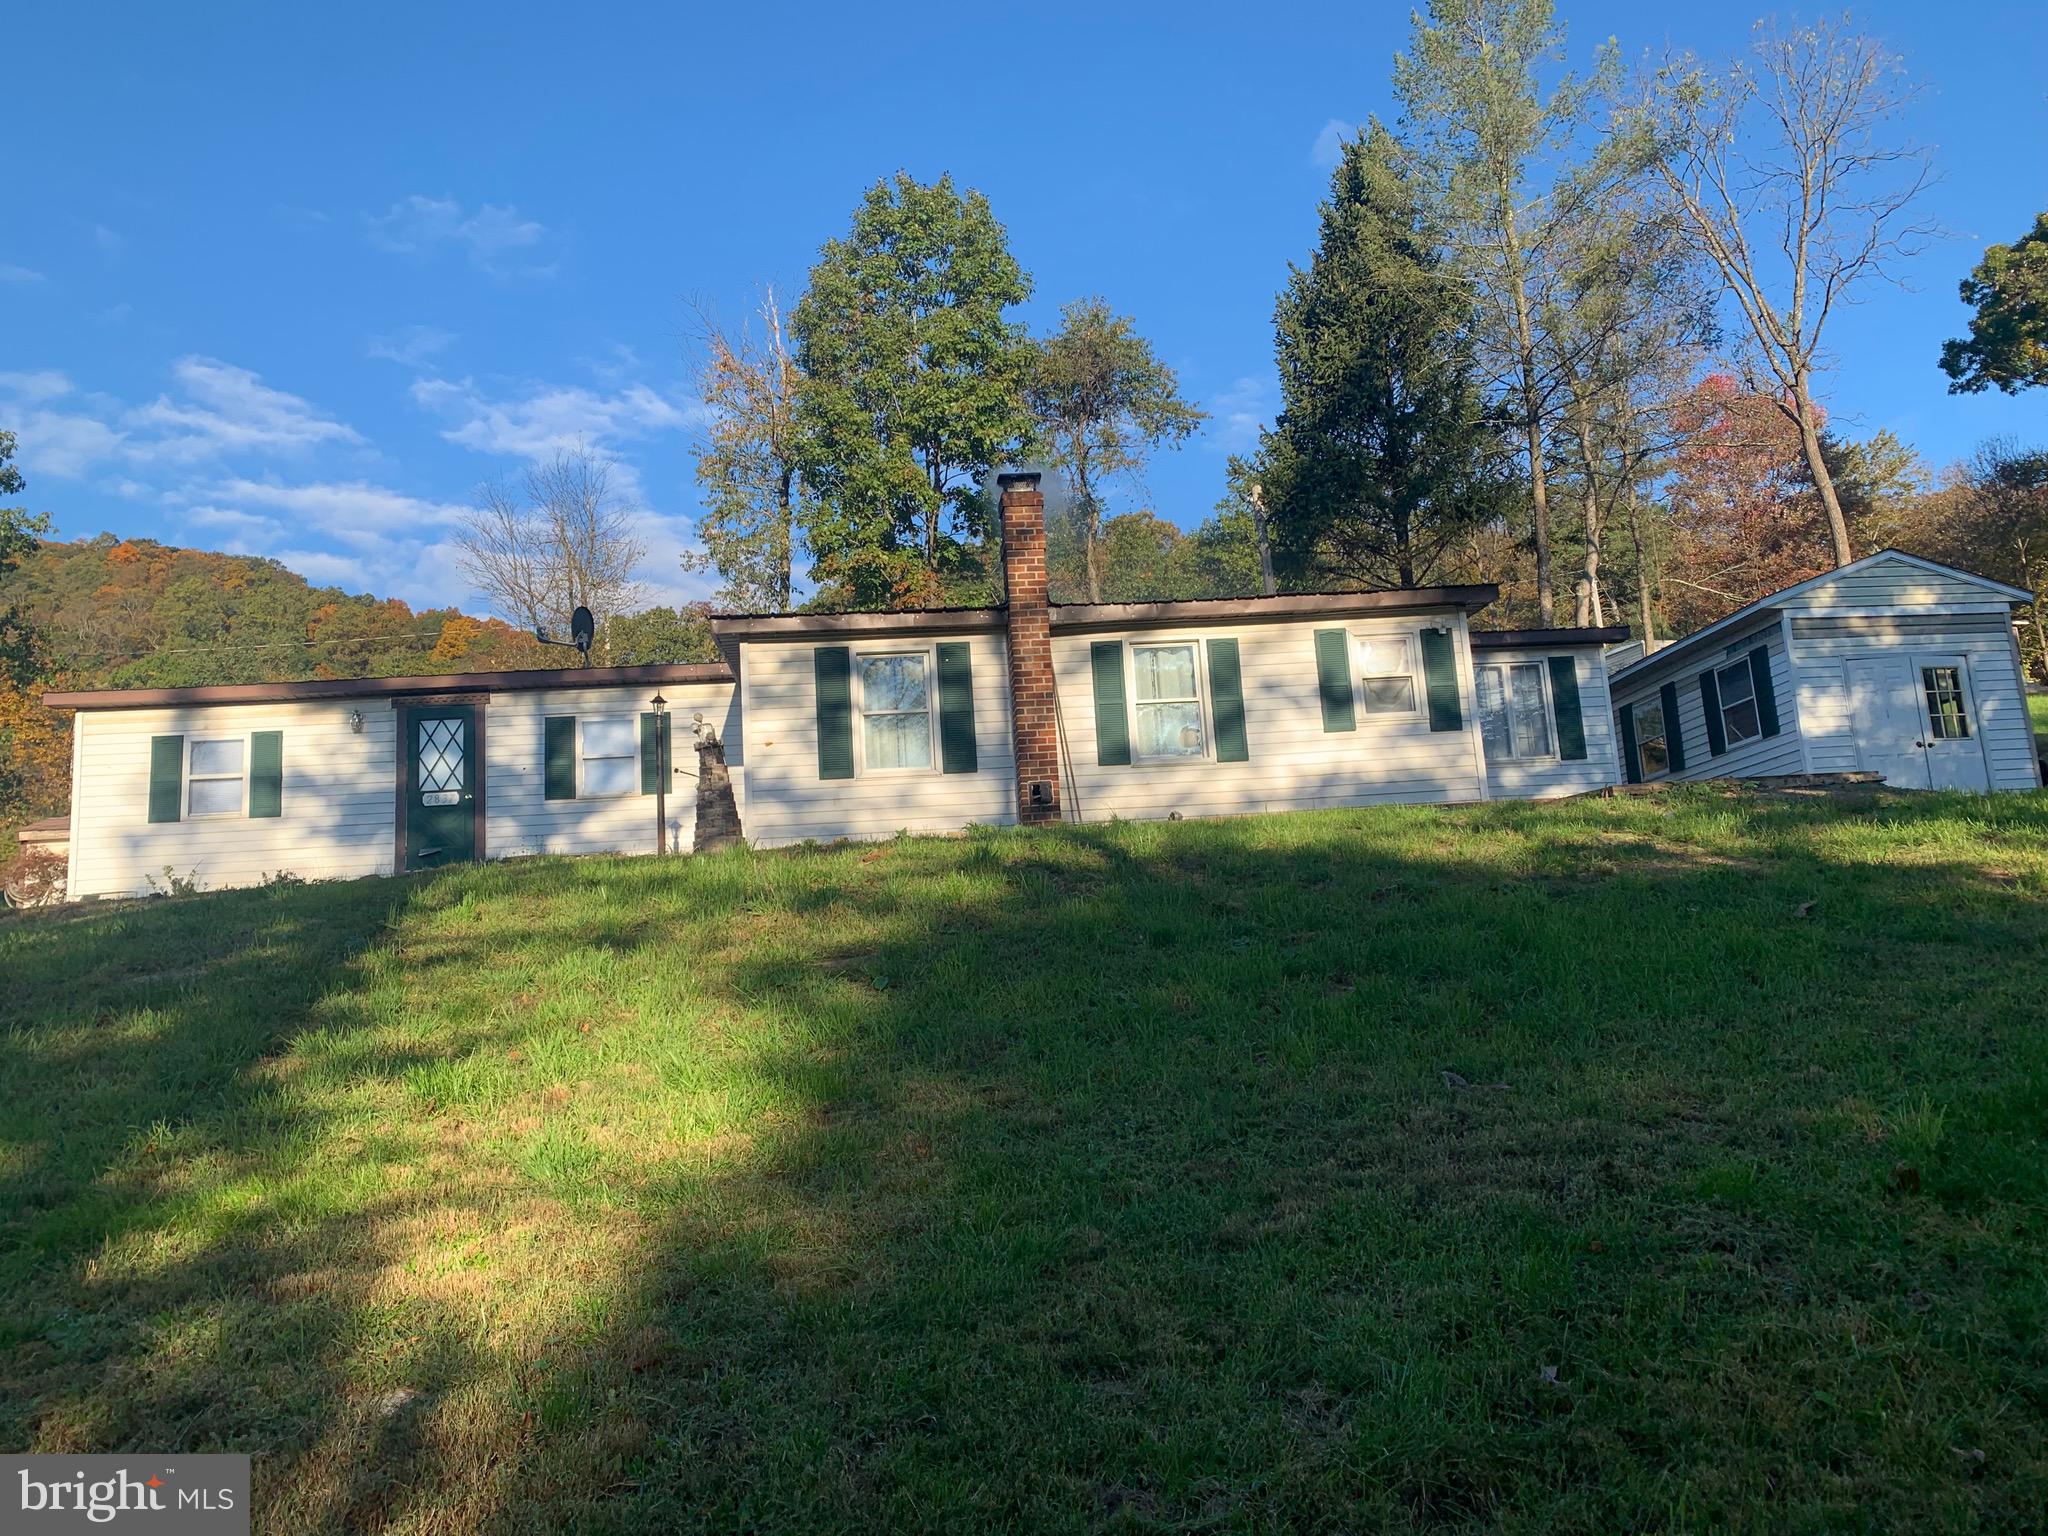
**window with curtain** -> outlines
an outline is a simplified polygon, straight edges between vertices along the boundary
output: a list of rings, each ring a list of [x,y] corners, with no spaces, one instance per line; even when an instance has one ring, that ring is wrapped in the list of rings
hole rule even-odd
[[[636,793],[639,785],[639,745],[637,716],[604,718],[588,718],[581,721],[582,741],[582,795],[587,796],[625,795]]]
[[[1506,760],[1550,757],[1554,752],[1541,663],[1517,663],[1504,666],[1480,666],[1475,672],[1482,736],[1489,758]]]
[[[242,738],[209,740],[194,740],[190,743],[188,769],[188,815],[193,817],[214,816],[239,816],[243,811],[246,743]]]
[[[930,769],[933,761],[928,664],[925,652],[861,656],[859,664],[863,734],[863,767],[867,770]]]
[[[1359,635],[1355,638],[1365,714],[1395,716],[1416,714],[1418,694],[1414,673],[1414,641],[1410,635]]]
[[[1145,758],[1192,758],[1204,755],[1205,741],[1197,671],[1197,647],[1191,643],[1132,646],[1138,757]]]

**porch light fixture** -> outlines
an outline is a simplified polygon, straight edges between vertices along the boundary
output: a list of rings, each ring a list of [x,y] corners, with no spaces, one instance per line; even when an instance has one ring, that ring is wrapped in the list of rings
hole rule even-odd
[[[352,709],[347,718],[348,725],[351,733],[359,735],[363,733],[365,726],[365,717],[360,709]]]

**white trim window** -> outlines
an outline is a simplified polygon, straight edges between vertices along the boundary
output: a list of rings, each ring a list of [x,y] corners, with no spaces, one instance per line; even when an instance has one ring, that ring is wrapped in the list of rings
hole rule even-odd
[[[1483,742],[1489,760],[1518,760],[1545,759],[1555,757],[1550,708],[1546,690],[1545,665],[1540,662],[1520,662],[1501,665],[1482,665],[1475,668],[1475,681]]]
[[[579,717],[581,774],[580,795],[586,797],[625,796],[639,791],[639,724],[637,716]]]
[[[1414,631],[1390,632],[1353,632],[1354,659],[1359,679],[1363,714],[1380,719],[1412,718],[1419,716],[1421,691],[1416,676],[1419,645]]]
[[[1936,740],[1967,739],[1971,733],[1962,668],[1955,664],[1928,664],[1920,668],[1931,734]]]
[[[1721,715],[1725,748],[1730,749],[1762,738],[1761,720],[1756,695],[1753,673],[1746,657],[1717,669],[1715,675]]]
[[[1669,772],[1671,767],[1666,721],[1662,701],[1654,701],[1636,705],[1634,718],[1640,773],[1644,780]]]
[[[1191,640],[1153,644],[1130,643],[1135,731],[1133,741],[1134,756],[1140,761],[1199,759],[1207,754],[1207,741],[1201,692],[1199,642]]]
[[[863,772],[930,771],[935,767],[932,696],[932,652],[916,650],[856,654],[855,667],[859,693],[861,768]]]
[[[187,746],[187,815],[192,818],[241,816],[244,812],[248,751],[246,737],[189,740]]]

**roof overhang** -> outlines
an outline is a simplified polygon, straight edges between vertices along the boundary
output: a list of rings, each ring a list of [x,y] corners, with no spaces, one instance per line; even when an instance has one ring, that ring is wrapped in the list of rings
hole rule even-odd
[[[1150,627],[1192,627],[1235,622],[1271,622],[1302,618],[1337,618],[1449,608],[1474,612],[1497,600],[1499,589],[1493,583],[1425,588],[1334,593],[1279,594],[1271,596],[1153,602],[1055,605],[1052,609],[1052,629],[1072,631]]]
[[[155,689],[123,689],[53,692],[42,695],[45,707],[77,710],[162,708],[195,705],[251,704],[366,699],[400,699],[418,695],[488,694],[627,686],[713,684],[734,682],[734,673],[724,662],[714,663],[481,672],[428,676],[327,679]]]
[[[1632,632],[1627,625],[1592,627],[1557,627],[1511,630],[1473,630],[1468,633],[1474,650],[1504,649],[1530,649],[1611,645],[1627,640]]]

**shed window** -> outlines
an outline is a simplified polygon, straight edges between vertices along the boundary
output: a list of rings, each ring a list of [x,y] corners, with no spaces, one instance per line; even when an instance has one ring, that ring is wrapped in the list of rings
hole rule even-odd
[[[1634,716],[1641,776],[1646,779],[1671,770],[1665,714],[1660,701],[1637,705]]]
[[[1553,755],[1549,717],[1541,663],[1517,663],[1506,666],[1479,666],[1475,672],[1483,741],[1489,758],[1501,760],[1543,758]]]
[[[933,763],[928,656],[923,652],[867,655],[859,658],[862,725],[863,768],[868,771],[900,769],[930,769]]]
[[[1716,671],[1716,680],[1726,746],[1731,748],[1761,737],[1762,731],[1752,670],[1746,657]]]
[[[1192,644],[1131,646],[1135,686],[1136,748],[1139,758],[1194,758],[1203,756],[1206,745],[1199,689],[1196,647]]]
[[[246,743],[242,738],[208,740],[193,740],[189,746],[187,814],[192,817],[221,816],[239,816],[243,811]]]
[[[585,718],[581,722],[582,795],[591,797],[632,794],[638,789],[638,723],[636,717]]]
[[[1931,732],[1936,739],[1963,739],[1969,737],[1969,725],[1959,668],[1952,666],[1930,666],[1921,668]]]
[[[1413,664],[1414,648],[1410,635],[1358,635],[1356,644],[1365,711],[1368,715],[1395,716],[1416,714],[1418,696]]]

